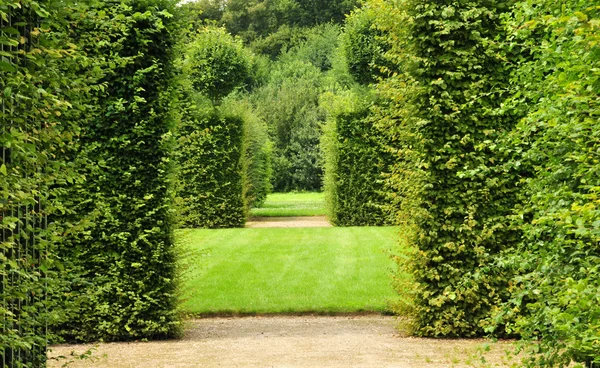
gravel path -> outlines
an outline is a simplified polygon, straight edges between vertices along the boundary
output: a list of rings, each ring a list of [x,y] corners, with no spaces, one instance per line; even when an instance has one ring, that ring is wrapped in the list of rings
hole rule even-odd
[[[95,362],[78,362],[68,367],[128,368],[230,367],[283,367],[287,368],[306,367],[420,368],[485,367],[477,357],[477,351],[482,349],[484,340],[435,340],[400,337],[394,327],[395,321],[393,317],[373,316],[335,317],[315,317],[311,316],[293,317],[272,317],[222,318],[194,320],[189,322],[186,335],[182,340],[144,343],[116,343],[99,345],[95,353],[99,359]],[[505,350],[510,348],[505,342],[492,345],[491,352],[486,353],[486,358],[494,364],[488,367],[505,367],[501,360]],[[55,346],[50,356],[67,355],[74,350],[81,353],[91,346]],[[48,367],[60,367],[59,363],[51,362]]]

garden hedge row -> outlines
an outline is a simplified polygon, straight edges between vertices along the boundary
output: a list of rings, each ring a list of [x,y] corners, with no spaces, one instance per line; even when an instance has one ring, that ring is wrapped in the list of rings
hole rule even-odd
[[[206,27],[193,32],[190,36],[190,43],[184,46],[181,62],[180,92],[182,112],[177,136],[178,146],[177,152],[179,187],[177,198],[179,203],[182,225],[189,227],[204,228],[222,228],[243,227],[246,220],[246,176],[245,145],[246,115],[235,113],[223,100],[246,81],[250,73],[250,57],[239,40],[235,39],[223,29]]]
[[[518,67],[512,78],[512,95],[505,105],[525,115],[502,146],[514,158],[507,163],[512,167],[526,167],[529,175],[524,177],[522,203],[516,208],[514,217],[524,234],[517,248],[502,260],[519,276],[511,280],[515,286],[510,300],[499,315],[499,321],[509,321],[509,327],[522,336],[527,343],[534,341],[535,345],[524,345],[530,354],[525,367],[566,367],[573,361],[592,367],[600,364],[600,215],[599,201],[600,185],[600,139],[598,125],[600,114],[600,49],[600,10],[598,1],[526,1],[518,2],[507,22],[507,50],[519,50]]]
[[[511,182],[503,180],[503,173],[497,168],[502,162],[493,146],[516,122],[501,111],[502,94],[508,84],[509,71],[503,58],[501,45],[494,41],[503,35],[501,15],[508,10],[508,2],[467,2],[408,0],[399,3],[396,9],[386,5],[380,9],[380,26],[389,30],[392,48],[387,56],[401,71],[380,86],[380,91],[389,98],[393,107],[380,109],[388,117],[381,122],[382,128],[389,133],[389,141],[404,144],[390,178],[391,184],[399,195],[400,211],[414,228],[413,244],[417,247],[412,266],[415,282],[413,291],[416,333],[427,336],[476,336],[484,334],[485,324],[494,307],[507,299],[508,277],[492,265],[497,255],[515,244],[519,235],[512,231],[506,216],[511,213],[516,200],[516,190]],[[394,13],[397,25],[388,19]]]
[[[357,101],[357,96],[345,103],[338,102],[341,106],[334,108],[324,128],[324,135],[322,141],[325,158],[325,177],[324,184],[327,202],[328,218],[335,226],[382,226],[394,223],[387,207],[388,199],[385,191],[383,174],[392,162],[392,157],[387,148],[382,134],[375,126],[372,119],[371,106],[372,97],[360,95],[366,100]]]
[[[57,290],[66,284],[60,280],[63,264],[57,256],[57,241],[65,231],[50,217],[66,209],[60,199],[66,183],[79,182],[83,179],[65,158],[71,150],[73,138],[79,131],[75,118],[81,106],[79,96],[87,93],[79,87],[86,83],[86,76],[70,75],[63,73],[78,63],[79,54],[64,39],[63,10],[50,1],[27,2],[14,0],[0,1],[0,256],[0,367],[40,367],[46,364],[46,344],[56,339],[47,328],[64,314],[55,297]]]
[[[598,202],[598,73],[598,4],[583,1],[449,2],[408,0],[397,3],[370,1],[378,13],[377,26],[386,33],[392,49],[385,56],[400,69],[396,75],[379,83],[378,90],[390,103],[378,107],[381,128],[388,132],[390,141],[396,142],[398,161],[393,165],[388,182],[394,190],[398,219],[407,224],[412,243],[417,246],[411,265],[416,285],[396,284],[402,294],[411,297],[404,306],[413,309],[418,334],[434,336],[472,336],[489,332],[520,335],[529,354],[524,364],[530,367],[565,367],[575,360],[589,367],[599,363],[598,294],[599,267],[598,236],[599,219]]]
[[[79,139],[78,170],[87,176],[84,184],[71,187],[69,193],[71,214],[66,220],[84,222],[86,227],[66,237],[63,245],[63,256],[73,262],[72,272],[79,276],[79,282],[74,284],[64,297],[74,308],[70,320],[60,326],[59,333],[69,339],[83,341],[103,341],[170,337],[177,334],[180,326],[176,310],[176,259],[173,236],[174,219],[172,206],[174,181],[172,160],[174,119],[171,114],[173,64],[171,54],[175,38],[172,33],[174,2],[166,0],[94,1],[77,3],[70,16],[70,38],[87,57],[87,61],[79,65],[74,73],[87,74],[98,73],[98,79],[87,103],[86,117],[80,120],[81,132]]]
[[[246,219],[246,208],[244,198],[244,120],[239,116],[225,114],[219,109],[207,106],[206,110],[193,109],[180,128],[178,141],[179,173],[181,188],[178,194],[181,209],[182,225],[197,228],[222,228],[243,227]]]

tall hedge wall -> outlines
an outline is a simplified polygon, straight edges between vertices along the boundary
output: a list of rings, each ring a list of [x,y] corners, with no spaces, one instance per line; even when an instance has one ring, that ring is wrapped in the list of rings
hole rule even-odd
[[[71,188],[70,197],[75,219],[87,222],[87,228],[69,237],[64,246],[65,256],[75,262],[73,272],[78,272],[81,280],[66,296],[75,295],[72,301],[77,307],[70,321],[61,327],[60,333],[71,339],[86,341],[95,340],[120,340],[170,337],[177,333],[179,326],[176,310],[175,256],[173,242],[172,190],[173,180],[171,159],[173,120],[170,115],[172,97],[169,91],[172,75],[171,49],[175,38],[170,32],[174,2],[167,0],[93,1],[78,4],[72,15],[70,37],[88,57],[88,62],[79,66],[79,73],[100,72],[100,78],[88,102],[89,108],[87,117],[81,120],[80,154],[77,160],[87,163],[79,168],[86,176],[85,184]]]
[[[79,129],[73,118],[74,111],[82,108],[78,97],[86,92],[78,87],[86,80],[86,76],[70,75],[63,73],[77,63],[78,52],[64,40],[64,12],[51,1],[28,2],[7,0],[0,3],[0,367],[43,367],[46,361],[46,343],[56,340],[48,329],[64,312],[56,303],[55,291],[66,284],[62,280],[62,263],[57,256],[57,241],[65,231],[49,218],[65,209],[60,199],[65,182],[79,182],[82,178],[65,158]]]
[[[375,127],[371,112],[371,97],[360,95],[365,101],[357,101],[356,96],[350,101],[339,102],[340,106],[332,109],[331,114],[324,128],[324,134],[322,142],[325,159],[325,178],[324,182],[329,220],[336,226],[379,226],[394,223],[387,205],[388,200],[385,191],[383,174],[393,159],[388,151],[380,131]]]
[[[180,159],[179,178],[182,183],[178,197],[181,202],[182,220],[184,226],[202,228],[220,228],[243,227],[246,218],[244,196],[244,121],[240,116],[228,115],[209,106],[206,110],[193,109],[180,128],[178,142],[178,155]]]
[[[494,143],[514,126],[514,119],[500,110],[503,91],[507,89],[509,73],[503,58],[501,45],[495,42],[503,33],[500,15],[508,10],[509,2],[408,0],[398,3],[398,9],[389,11],[383,7],[380,15],[381,25],[391,30],[390,40],[395,46],[386,56],[403,70],[380,88],[395,106],[384,112],[390,141],[404,143],[402,159],[391,173],[391,184],[406,198],[400,200],[401,211],[415,227],[413,241],[418,250],[412,265],[416,286],[413,293],[417,333],[426,336],[475,336],[483,334],[486,321],[495,306],[507,298],[507,277],[492,265],[496,255],[515,244],[519,235],[511,230],[507,219],[516,201],[514,184],[509,180],[504,180]],[[382,18],[396,13],[401,25],[396,25]]]
[[[247,182],[245,168],[245,116],[232,111],[227,104],[222,106],[224,99],[243,85],[250,73],[250,57],[239,40],[234,38],[223,29],[205,27],[190,35],[190,41],[182,46],[179,86],[181,101],[181,114],[177,137],[178,144],[177,151],[179,189],[177,197],[179,204],[182,224],[189,227],[206,228],[222,228],[241,227],[245,224],[246,216],[245,186]]]
[[[510,301],[503,309],[503,317],[509,321],[517,320],[508,326],[527,341],[526,348],[530,354],[524,367],[566,367],[573,361],[592,367],[600,365],[600,219],[599,198],[600,168],[598,119],[600,115],[600,83],[598,69],[600,65],[600,13],[597,1],[526,1],[518,3],[507,21],[508,37],[506,46],[510,49],[523,48],[513,79],[515,93],[507,105],[526,114],[505,143],[505,149],[514,153],[511,166],[527,166],[532,173],[525,179],[522,205],[515,210],[515,217],[523,230],[524,235],[516,250],[504,260],[520,275],[513,280],[515,288]]]

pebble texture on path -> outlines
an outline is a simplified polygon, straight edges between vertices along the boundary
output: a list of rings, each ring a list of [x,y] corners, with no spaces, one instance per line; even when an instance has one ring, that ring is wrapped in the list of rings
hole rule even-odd
[[[477,352],[485,342],[481,340],[436,340],[399,337],[394,327],[395,321],[392,317],[374,316],[339,317],[280,317],[217,318],[190,321],[186,335],[182,340],[144,343],[115,343],[99,345],[95,354],[101,359],[95,362],[78,362],[68,367],[124,368],[235,367],[273,367],[284,368],[315,367],[346,368],[351,367],[378,368],[443,368],[480,367],[477,362]],[[511,348],[505,344],[495,344],[491,352],[486,354],[486,358],[494,364],[489,367],[505,367],[501,360],[505,350]],[[55,346],[50,356],[67,355],[72,351],[84,352],[89,346]],[[50,362],[49,367],[61,367],[60,363]]]

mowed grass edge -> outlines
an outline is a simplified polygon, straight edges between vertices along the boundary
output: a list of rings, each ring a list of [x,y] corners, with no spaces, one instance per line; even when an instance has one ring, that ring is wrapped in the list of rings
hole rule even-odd
[[[185,300],[182,305],[183,312],[192,316],[315,313],[320,314],[371,313],[389,312],[389,303],[398,297],[391,285],[391,275],[395,265],[390,257],[391,251],[397,249],[399,228],[391,227],[356,227],[352,228],[314,228],[185,230],[186,243],[190,254],[197,254],[199,265],[188,274],[184,286]]]
[[[250,217],[283,217],[306,216],[326,216],[325,199],[324,193],[312,192],[301,192],[299,193],[293,192],[291,193],[275,193],[269,194],[264,204],[258,208],[252,208],[250,211]]]

